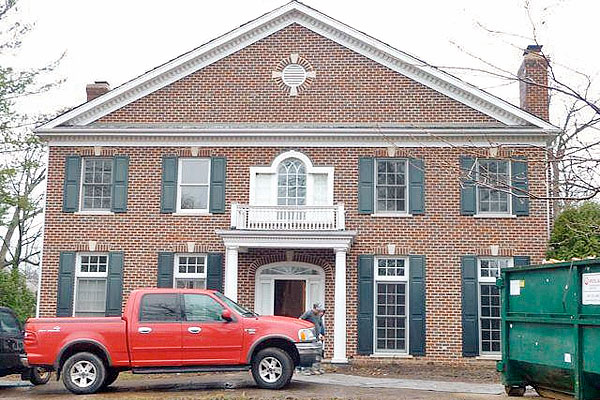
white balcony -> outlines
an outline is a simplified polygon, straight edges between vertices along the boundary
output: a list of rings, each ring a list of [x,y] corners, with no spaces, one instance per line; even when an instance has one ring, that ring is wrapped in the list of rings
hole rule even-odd
[[[231,228],[238,230],[258,230],[289,231],[337,231],[345,229],[345,214],[344,205],[340,204],[331,206],[263,206],[245,205],[234,203],[231,207]]]

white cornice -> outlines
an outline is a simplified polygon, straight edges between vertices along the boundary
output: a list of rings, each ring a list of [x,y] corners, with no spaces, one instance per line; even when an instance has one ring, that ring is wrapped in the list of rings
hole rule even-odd
[[[488,147],[494,145],[524,145],[543,146],[555,136],[540,128],[486,128],[471,129],[449,128],[428,129],[418,128],[230,128],[216,129],[202,128],[162,129],[132,128],[128,129],[56,128],[45,130],[39,130],[37,134],[51,146],[189,146],[209,147],[213,146],[234,147],[260,147],[264,146],[285,147],[297,146],[320,147],[388,147],[393,145],[401,147],[430,147],[475,146]]]
[[[349,249],[357,233],[356,231],[261,231],[239,230],[215,230],[216,234],[222,238],[225,246],[238,247],[271,248],[308,248],[321,249],[325,248],[332,249]]]
[[[383,65],[496,119],[510,126],[532,125],[547,130],[556,130],[554,126],[515,106],[398,50],[300,3],[293,1],[206,44],[134,79],[121,86],[54,119],[41,126],[38,132],[64,125],[84,126],[99,118],[225,57],[293,23],[297,23]]]

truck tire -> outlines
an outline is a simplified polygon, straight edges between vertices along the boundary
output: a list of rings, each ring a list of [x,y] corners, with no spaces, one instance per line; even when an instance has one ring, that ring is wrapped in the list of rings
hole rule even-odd
[[[66,388],[73,393],[78,394],[92,394],[98,391],[102,386],[106,378],[106,368],[102,360],[94,354],[87,352],[81,352],[73,355],[67,359],[62,368],[62,376],[63,382]]]
[[[506,384],[505,389],[506,394],[510,397],[523,397],[526,391],[526,387],[524,386],[511,386],[507,385]]]
[[[45,384],[49,381],[51,376],[51,372],[48,370],[44,368],[38,367],[33,367],[35,368],[31,368],[31,370],[29,374],[29,381],[34,385],[41,385]]]
[[[119,375],[119,370],[118,370],[114,368],[108,368],[106,373],[106,377],[104,382],[103,383],[101,388],[103,389],[109,386],[116,381]]]
[[[271,389],[280,389],[287,385],[290,381],[294,370],[294,365],[292,360],[288,353],[278,348],[272,347],[261,350],[254,358],[252,364],[252,375],[256,383],[260,388]]]

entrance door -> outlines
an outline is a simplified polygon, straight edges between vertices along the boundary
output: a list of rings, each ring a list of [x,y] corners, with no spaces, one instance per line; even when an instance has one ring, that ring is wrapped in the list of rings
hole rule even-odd
[[[306,280],[275,280],[274,301],[274,315],[284,316],[296,318],[300,317],[306,310]]]

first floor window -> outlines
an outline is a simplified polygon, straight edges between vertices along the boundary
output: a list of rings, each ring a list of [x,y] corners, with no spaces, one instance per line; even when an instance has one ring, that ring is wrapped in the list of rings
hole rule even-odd
[[[84,158],[82,172],[82,193],[81,197],[82,201],[81,210],[111,210],[112,174],[113,161],[109,158]]]
[[[376,212],[385,213],[403,213],[407,212],[407,160],[403,159],[378,159],[376,162],[377,165],[375,175],[375,198]]]
[[[178,254],[176,258],[174,276],[174,284],[175,288],[186,289],[206,289],[206,255],[202,254]]]
[[[508,267],[512,266],[512,258],[479,258],[479,304],[480,348],[482,354],[498,354],[501,350],[500,328],[501,324],[500,309],[500,296],[499,289],[496,285],[496,280],[499,275],[500,268]]]
[[[108,267],[108,254],[98,253],[82,253],[77,255],[75,292],[74,301],[74,316],[105,316],[106,308],[107,283]]]
[[[208,211],[210,178],[210,159],[206,158],[195,158],[193,159],[180,159],[178,172],[179,176],[178,183],[179,181],[178,211],[187,212],[201,212]]]
[[[382,353],[395,352],[402,353],[407,351],[407,334],[408,330],[407,315],[408,285],[407,260],[402,258],[380,258],[376,260],[375,283],[375,352]]]
[[[510,212],[510,196],[509,192],[510,184],[510,169],[508,160],[479,160],[477,169],[479,186],[478,187],[478,211],[481,213],[489,213],[504,214]]]

